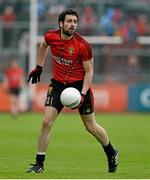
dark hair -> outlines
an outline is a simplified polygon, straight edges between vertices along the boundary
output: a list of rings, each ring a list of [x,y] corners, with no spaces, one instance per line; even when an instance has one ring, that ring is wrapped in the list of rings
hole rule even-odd
[[[70,8],[65,10],[59,15],[58,22],[59,24],[60,20],[62,22],[64,22],[66,14],[67,15],[75,15],[77,18],[78,21],[78,14],[76,10],[72,8]]]

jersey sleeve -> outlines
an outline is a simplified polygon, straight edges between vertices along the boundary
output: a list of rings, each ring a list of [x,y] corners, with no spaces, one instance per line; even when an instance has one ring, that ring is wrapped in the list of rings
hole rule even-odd
[[[47,45],[50,45],[50,35],[49,31],[45,33],[44,36],[45,41]]]
[[[81,52],[80,56],[82,60],[83,61],[87,61],[91,59],[92,59],[93,55],[92,53],[92,49],[90,45],[88,44],[84,45],[86,44],[82,44],[80,51]]]

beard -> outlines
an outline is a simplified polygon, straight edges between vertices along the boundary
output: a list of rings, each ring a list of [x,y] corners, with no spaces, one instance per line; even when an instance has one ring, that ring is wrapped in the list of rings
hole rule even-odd
[[[62,28],[62,31],[64,35],[69,37],[73,35],[74,35],[75,31],[76,30],[69,30],[71,29],[67,30],[64,30],[64,28]]]

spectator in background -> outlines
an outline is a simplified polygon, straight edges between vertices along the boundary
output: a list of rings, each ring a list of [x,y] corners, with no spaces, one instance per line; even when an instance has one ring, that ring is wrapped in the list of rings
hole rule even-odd
[[[47,9],[47,7],[44,1],[42,0],[38,0],[38,16],[39,20],[43,20],[42,19]]]
[[[11,23],[12,23],[16,20],[16,16],[14,10],[12,6],[7,6],[4,10],[3,14],[1,15],[0,20],[3,21],[3,22],[9,24],[7,25],[11,25]]]
[[[81,14],[80,20],[81,24],[81,32],[86,35],[91,35],[95,34],[95,30],[94,28],[96,24],[97,20],[97,17],[95,12],[93,8],[91,7],[93,6],[87,5],[86,5],[83,10]]]
[[[127,18],[118,29],[115,33],[115,35],[117,35],[123,37],[123,38],[125,42],[130,42],[128,41],[133,42],[135,42],[137,35],[136,19],[132,16],[128,16]]]
[[[8,93],[10,93],[11,103],[11,111],[12,117],[16,117],[18,115],[19,109],[19,97],[21,89],[25,84],[24,77],[24,73],[23,69],[19,66],[17,61],[16,59],[12,59],[10,67],[7,68],[5,73],[3,85],[4,90]]]
[[[122,22],[123,18],[123,13],[121,9],[119,8],[115,8],[113,14],[112,19],[115,24],[120,24]]]
[[[127,81],[129,84],[134,84],[139,82],[139,74],[141,71],[141,69],[139,64],[139,60],[137,56],[133,54],[129,55],[129,56],[127,60],[127,65],[125,66],[125,70]]]
[[[108,8],[105,13],[100,19],[100,25],[101,25],[103,29],[105,34],[109,36],[112,36],[113,35],[115,30],[114,25],[112,20],[114,15],[114,8]]]
[[[139,34],[141,36],[149,35],[150,33],[150,26],[148,21],[148,17],[146,14],[140,13],[136,14],[135,15],[134,10],[126,11],[122,9],[119,7],[108,7],[100,19],[100,26],[102,27],[103,33],[104,34],[110,36],[114,36],[114,35],[123,37],[124,41],[127,42],[135,42],[136,38]]]
[[[16,20],[16,16],[14,10],[12,6],[7,6],[4,10],[3,14],[0,17],[0,21],[2,21],[4,25],[4,31],[3,38],[4,46],[7,47],[11,45],[10,43],[13,41],[12,39],[14,31],[12,26],[13,24]]]
[[[137,25],[136,23],[137,29],[137,31],[138,35],[142,36],[150,34],[150,28],[148,24],[148,19],[146,15],[142,14],[140,14],[137,19]]]

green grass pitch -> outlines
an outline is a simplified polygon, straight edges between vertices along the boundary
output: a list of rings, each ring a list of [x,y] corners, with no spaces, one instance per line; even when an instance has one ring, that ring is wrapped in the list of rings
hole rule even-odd
[[[12,119],[8,113],[1,113],[0,116],[0,178],[17,179],[146,179],[150,178],[150,114],[139,113],[127,114],[96,114],[97,122],[103,126],[107,131],[111,141],[120,151],[120,158],[118,171],[111,174],[107,172],[107,162],[102,148],[94,137],[87,133],[80,119],[79,115],[75,113],[69,114],[61,113],[54,124],[51,135],[51,141],[47,151],[45,165],[45,170],[44,174],[26,174],[25,170],[29,167],[29,163],[34,163],[38,137],[42,118],[42,114],[38,113],[28,113],[20,114],[17,120]]]

